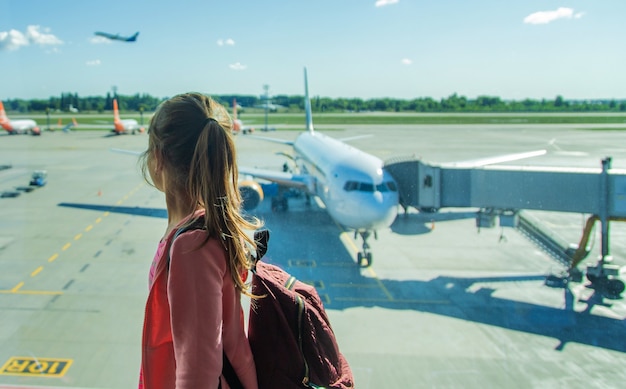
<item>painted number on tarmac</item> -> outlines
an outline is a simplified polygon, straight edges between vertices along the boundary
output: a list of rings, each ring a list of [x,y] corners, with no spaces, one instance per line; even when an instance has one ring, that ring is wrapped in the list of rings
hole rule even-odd
[[[74,360],[68,359],[34,358],[30,357],[11,357],[0,370],[0,375],[17,375],[34,376],[57,377],[62,377],[67,371]]]

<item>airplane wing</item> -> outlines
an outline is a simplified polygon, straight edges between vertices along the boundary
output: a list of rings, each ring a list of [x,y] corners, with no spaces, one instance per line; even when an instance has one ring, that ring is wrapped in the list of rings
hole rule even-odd
[[[309,193],[313,194],[312,186],[313,178],[307,175],[296,174],[285,172],[263,169],[242,167],[240,166],[238,171],[240,176],[248,176],[273,182],[283,186],[299,189]],[[113,152],[138,156],[142,154],[142,152],[131,150],[115,148],[109,149]]]
[[[292,146],[294,145],[294,142],[292,141],[285,140],[268,137],[254,135],[250,135],[249,137],[255,139],[257,139],[271,142]]]
[[[312,193],[311,187],[312,177],[306,175],[292,174],[294,173],[276,171],[264,169],[253,168],[239,167],[239,175],[247,175],[256,178],[274,182],[280,185],[302,190],[306,192]]]
[[[538,150],[534,151],[497,156],[474,160],[442,164],[445,166],[449,167],[470,168],[483,166],[505,162],[508,162],[528,158],[539,156],[546,154],[547,150]]]

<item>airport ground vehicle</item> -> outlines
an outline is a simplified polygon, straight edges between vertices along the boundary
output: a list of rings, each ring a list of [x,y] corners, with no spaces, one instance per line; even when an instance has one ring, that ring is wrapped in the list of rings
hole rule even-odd
[[[40,187],[46,185],[47,181],[47,171],[43,170],[37,170],[35,171],[34,171],[31,178],[30,183],[31,186],[38,186]]]

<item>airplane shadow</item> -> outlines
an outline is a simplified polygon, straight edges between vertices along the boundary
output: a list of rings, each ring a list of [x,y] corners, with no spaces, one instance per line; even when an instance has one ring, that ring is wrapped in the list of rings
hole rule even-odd
[[[493,295],[496,290],[489,287],[476,287],[477,283],[539,282],[545,279],[545,275],[489,277],[454,277],[442,275],[429,280],[399,280],[364,276],[341,240],[337,226],[325,211],[314,206],[309,206],[298,200],[290,202],[290,210],[286,212],[272,212],[268,201],[263,202],[254,215],[263,220],[271,235],[267,254],[264,261],[278,265],[300,280],[313,284],[324,299],[326,310],[344,310],[355,307],[378,307],[395,310],[410,310],[435,314],[453,318],[558,339],[559,345],[554,349],[562,350],[567,343],[578,343],[626,353],[626,343],[620,340],[626,338],[626,320],[601,316],[592,312],[594,306],[610,306],[611,302],[596,292],[586,300],[587,308],[583,311],[574,311],[575,297],[569,288],[564,288],[564,309],[529,302],[509,300]],[[161,218],[166,217],[165,209],[135,207],[108,206],[60,202],[59,206]],[[429,217],[439,215],[440,220],[456,220],[475,216],[472,212],[456,214],[430,214]],[[403,221],[407,226],[411,222],[418,224],[431,223],[418,214]],[[376,255],[382,261],[383,253]]]
[[[118,213],[141,216],[163,218],[167,218],[167,213],[166,209],[162,208],[129,207],[121,206],[102,205],[73,203],[59,203],[58,206],[65,207],[82,209],[105,212]]]

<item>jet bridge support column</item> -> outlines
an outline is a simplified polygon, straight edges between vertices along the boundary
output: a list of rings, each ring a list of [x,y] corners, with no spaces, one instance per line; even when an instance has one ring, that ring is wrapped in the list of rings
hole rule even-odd
[[[610,206],[613,195],[615,195],[615,183],[611,189],[609,171],[611,168],[611,158],[608,157],[602,160],[602,170],[600,174],[599,197],[601,198],[598,217],[601,225],[601,254],[595,266],[591,265],[587,266],[587,279],[595,285],[613,295],[618,295],[622,293],[625,287],[624,283],[616,277],[619,276],[619,267],[612,264],[612,258],[610,254],[609,241],[609,221],[611,218],[611,211]]]

